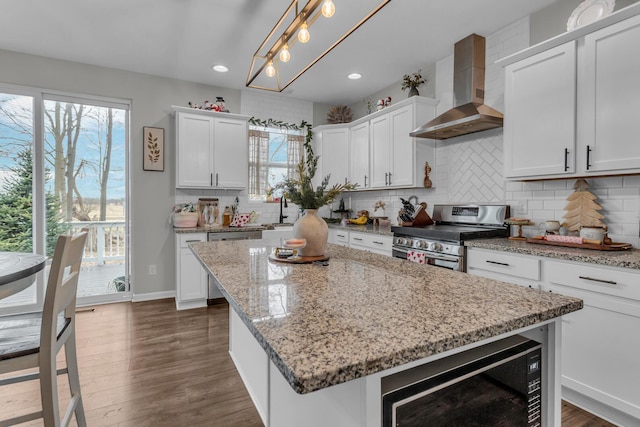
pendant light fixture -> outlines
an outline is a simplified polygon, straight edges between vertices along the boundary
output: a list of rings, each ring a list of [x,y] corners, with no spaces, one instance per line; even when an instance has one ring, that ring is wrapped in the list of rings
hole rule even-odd
[[[324,0],[323,4],[322,5],[322,15],[327,18],[329,18],[333,16],[335,12],[335,6],[332,0]]]
[[[343,2],[339,7],[340,20],[329,23],[328,19],[334,16],[336,9],[333,0],[309,0],[301,6],[305,0],[293,0],[256,52],[253,57],[246,84],[248,87],[281,92],[297,79],[387,4],[392,0],[364,0]],[[309,43],[311,37],[309,29],[314,24],[314,41]],[[291,50],[298,41],[298,46]]]

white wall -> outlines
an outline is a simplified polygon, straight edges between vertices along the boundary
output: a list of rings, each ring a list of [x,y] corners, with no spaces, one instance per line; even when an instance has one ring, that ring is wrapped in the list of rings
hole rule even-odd
[[[144,294],[164,295],[175,290],[175,264],[174,233],[168,219],[175,195],[175,143],[173,118],[170,105],[187,106],[188,101],[202,103],[207,99],[211,100],[218,96],[223,96],[229,109],[236,114],[240,112],[240,91],[198,84],[141,74],[5,51],[0,50],[0,82],[15,85],[29,86],[51,90],[131,100],[130,180],[131,186],[132,273],[131,278],[134,298],[145,298]],[[165,129],[165,172],[146,172],[142,170],[142,126],[160,127]],[[148,267],[151,263],[157,265],[157,275],[148,275]]]

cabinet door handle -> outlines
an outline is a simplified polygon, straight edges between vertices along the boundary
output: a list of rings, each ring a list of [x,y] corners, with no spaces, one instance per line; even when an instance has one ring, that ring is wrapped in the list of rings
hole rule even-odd
[[[391,185],[392,183],[391,176],[392,178],[392,174],[390,171],[388,174],[389,178],[389,182],[388,185]]]
[[[569,168],[568,163],[568,158],[569,150],[566,148],[565,147],[564,154],[564,169],[565,173]]]
[[[211,172],[210,177],[210,186],[213,186],[213,175]]]
[[[216,181],[215,186],[217,187],[219,184],[218,173],[215,174],[216,178]]]
[[[504,266],[511,266],[507,263],[499,262],[496,261],[486,260],[486,263],[494,264]]]
[[[388,173],[385,173],[385,185],[388,185]]]
[[[580,279],[592,281],[602,283],[614,285],[617,285],[617,282],[608,280],[593,278],[586,276],[579,276]]]
[[[589,170],[591,165],[590,164],[590,157],[592,149],[591,149],[589,145],[587,145],[587,151],[586,166],[586,170]]]
[[[367,187],[367,177],[368,176],[364,175],[364,187]]]

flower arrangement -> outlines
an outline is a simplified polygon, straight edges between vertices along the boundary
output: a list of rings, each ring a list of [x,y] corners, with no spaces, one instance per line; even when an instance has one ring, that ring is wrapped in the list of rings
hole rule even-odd
[[[297,178],[288,178],[276,185],[276,188],[283,189],[285,197],[295,204],[304,209],[317,209],[333,202],[342,191],[355,189],[358,186],[349,182],[342,184],[335,184],[328,189],[330,175],[325,176],[319,185],[314,190],[312,182],[317,170],[317,165],[319,157],[315,155],[311,146],[311,141],[309,137],[304,142],[305,155],[300,161],[297,166]]]
[[[374,207],[374,212],[375,212],[379,209],[384,210],[386,207],[385,201],[379,200],[375,202]]]
[[[401,90],[412,89],[416,89],[427,81],[422,77],[422,70],[420,69],[411,75],[405,74],[403,78],[401,86]]]

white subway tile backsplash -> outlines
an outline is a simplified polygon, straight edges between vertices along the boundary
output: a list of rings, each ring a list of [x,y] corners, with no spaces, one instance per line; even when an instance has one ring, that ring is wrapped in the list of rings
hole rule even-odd
[[[544,188],[544,182],[540,181],[526,181],[528,182],[523,182],[523,189],[532,191],[543,190]]]
[[[640,175],[629,175],[631,176],[627,176],[623,177],[623,186],[627,188],[636,187],[636,188],[640,188]]]
[[[564,180],[551,180],[549,181],[545,181],[543,182],[543,186],[544,190],[562,190],[567,188],[567,182]]]

